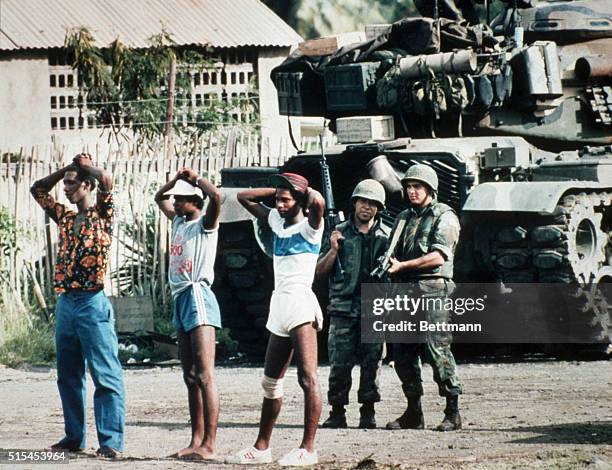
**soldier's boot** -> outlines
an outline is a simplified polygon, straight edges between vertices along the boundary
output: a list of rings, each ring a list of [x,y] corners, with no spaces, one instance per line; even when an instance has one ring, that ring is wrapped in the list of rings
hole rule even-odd
[[[363,403],[360,409],[359,429],[375,429],[377,425],[376,424],[374,403],[371,402],[367,403]]]
[[[424,429],[424,416],[422,410],[420,397],[413,397],[408,399],[408,406],[406,410],[399,418],[387,423],[386,428],[391,430],[404,429]]]
[[[458,430],[462,428],[462,424],[461,417],[459,412],[458,403],[458,396],[448,396],[446,399],[446,407],[444,411],[445,416],[441,424],[434,429],[441,432]]]
[[[322,425],[323,428],[329,428],[333,429],[342,428],[347,428],[346,413],[344,405],[333,405],[329,416]]]

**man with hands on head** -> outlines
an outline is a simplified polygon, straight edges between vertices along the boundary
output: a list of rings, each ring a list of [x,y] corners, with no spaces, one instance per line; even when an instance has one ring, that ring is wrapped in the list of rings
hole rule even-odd
[[[238,200],[246,209],[263,223],[267,223],[273,232],[275,289],[271,297],[269,318],[266,327],[271,332],[267,347],[262,384],[264,394],[258,436],[254,445],[238,452],[228,463],[261,464],[272,462],[272,453],[269,445],[273,427],[280,411],[283,393],[283,378],[295,351],[299,383],[304,392],[305,402],[304,432],[301,444],[278,461],[281,466],[304,466],[317,464],[318,458],[314,445],[315,436],[321,411],[321,395],[317,374],[317,332],[322,326],[322,312],[312,289],[312,285],[323,232],[323,216],[325,205],[322,195],[308,186],[307,178],[291,172],[271,176],[270,181],[273,188],[261,188],[244,191],[238,194]],[[263,200],[274,197],[276,207],[272,209],[262,204]]]
[[[102,169],[95,167],[89,154],[78,154],[71,164],[34,183],[31,188],[32,195],[47,214],[58,225],[59,237],[54,277],[54,287],[59,296],[56,309],[57,382],[63,408],[65,437],[51,446],[52,450],[78,452],[86,447],[86,388],[85,369],[87,364],[96,389],[94,395],[94,413],[99,444],[98,455],[108,458],[119,458],[124,447],[125,403],[123,376],[118,354],[118,343],[114,328],[114,314],[112,306],[104,293],[104,278],[108,266],[114,220],[114,206],[112,194],[112,176]],[[55,201],[50,192],[61,179],[64,184],[64,193],[69,202],[77,206],[76,212]],[[98,184],[95,203],[92,194]]]
[[[192,433],[190,445],[176,452],[173,457],[195,460],[209,460],[215,458],[219,405],[219,400],[214,372],[215,350],[215,329],[221,328],[220,312],[216,298],[211,288],[214,278],[214,266],[218,236],[221,196],[217,188],[205,178],[201,177],[192,169],[184,168],[158,190],[155,196],[155,200],[160,209],[172,222],[172,235],[168,276],[174,302],[173,321],[178,333],[179,351],[184,380],[188,390],[188,399]],[[206,211],[202,214],[205,199],[209,199]]]

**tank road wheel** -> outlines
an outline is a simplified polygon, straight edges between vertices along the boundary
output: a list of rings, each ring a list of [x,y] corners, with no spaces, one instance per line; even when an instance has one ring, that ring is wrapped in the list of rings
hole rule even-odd
[[[609,297],[609,289],[599,288],[600,283],[612,281],[612,269],[609,265],[606,253],[609,248],[609,241],[606,212],[610,210],[610,193],[582,193],[565,196],[557,207],[555,225],[540,226],[533,229],[530,234],[531,241],[540,247],[533,250],[533,261],[538,270],[539,282],[559,282],[573,285],[566,298],[564,317],[568,323],[569,330],[575,338],[582,339],[592,344],[565,345],[565,349],[571,352],[573,356],[595,353],[600,356],[602,349],[608,349],[612,339],[610,325],[610,307],[612,301]]]
[[[556,345],[555,354],[570,359],[581,356],[600,359],[612,359],[612,267],[606,266],[598,271],[590,284],[580,286],[571,294],[567,296],[568,325],[568,329],[573,336],[588,341],[575,344]]]
[[[560,207],[566,218],[565,237],[567,241],[567,259],[569,263],[577,281],[581,283],[588,283],[592,280],[599,268],[606,260],[605,249],[608,235],[602,230],[602,223],[603,213],[594,211],[594,206],[599,205],[599,201],[583,193],[578,195],[569,195],[564,198]]]
[[[475,246],[475,258],[490,256],[490,264],[480,262],[496,279],[505,283],[528,283],[532,282],[569,284],[559,320],[566,324],[575,337],[594,344],[570,348],[566,345],[559,345],[574,355],[596,349],[601,353],[601,345],[612,342],[610,311],[612,307],[611,290],[598,287],[612,279],[612,192],[592,192],[566,195],[561,199],[552,215],[542,215],[523,213],[491,213],[478,221],[483,227],[478,241],[487,245],[486,249]],[[537,300],[543,309],[550,302],[558,306],[558,299],[544,299],[545,296]],[[524,310],[527,316],[535,305]]]

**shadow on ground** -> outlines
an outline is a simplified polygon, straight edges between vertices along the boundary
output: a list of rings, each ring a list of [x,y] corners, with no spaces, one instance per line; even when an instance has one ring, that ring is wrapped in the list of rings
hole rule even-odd
[[[610,445],[612,442],[612,421],[604,421],[600,422],[572,423],[565,423],[541,426],[533,426],[519,427],[502,430],[509,432],[531,433],[536,435],[531,437],[518,439],[510,441],[511,443],[526,444],[578,444],[601,445]]]

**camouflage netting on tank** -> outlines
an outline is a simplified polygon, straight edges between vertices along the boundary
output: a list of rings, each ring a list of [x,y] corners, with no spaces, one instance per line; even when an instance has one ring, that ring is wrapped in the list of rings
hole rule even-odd
[[[469,26],[466,22],[459,22],[441,18],[438,22],[440,27],[436,29],[436,21],[429,18],[407,18],[392,24],[386,32],[371,40],[346,46],[340,49],[335,54],[324,56],[304,56],[298,48],[282,63],[271,71],[271,77],[274,82],[277,73],[295,71],[307,68],[322,74],[323,69],[328,66],[352,63],[386,60],[393,60],[399,56],[426,54],[431,54],[439,52],[448,52],[461,48],[471,48],[485,52],[493,49],[499,44],[489,27],[482,25]]]
[[[512,76],[503,60],[487,60],[485,72],[483,62],[475,73],[460,73],[454,69],[454,52],[448,61],[449,72],[436,72],[428,66],[421,67],[424,73],[417,78],[404,78],[400,70],[399,60],[406,57],[424,58],[436,54],[458,50],[471,50],[476,64],[476,52],[491,55],[499,44],[489,28],[483,25],[470,26],[464,21],[454,21],[443,18],[436,21],[429,18],[407,18],[392,24],[386,32],[371,40],[343,47],[333,54],[324,56],[305,56],[298,49],[270,73],[280,95],[287,89],[295,90],[292,103],[311,103],[315,99],[320,101],[321,114],[332,120],[330,127],[334,127],[333,120],[348,111],[364,114],[393,114],[404,135],[419,136],[438,136],[441,117],[450,118],[453,134],[462,135],[462,114],[483,115],[492,106],[500,105],[510,97]],[[346,70],[337,68],[359,63],[370,70],[373,64],[379,64],[371,82],[341,86],[337,90],[329,88],[328,78],[341,82],[346,78]],[[279,101],[282,114],[294,115],[300,104],[293,104],[292,110],[285,109],[284,96]],[[325,93],[307,93],[306,88],[313,89],[312,82]],[[351,99],[368,104],[364,106],[351,103]],[[287,73],[302,74],[290,80]],[[345,104],[348,96],[350,101],[340,109],[337,100]],[[298,80],[299,87],[292,86]]]
[[[469,26],[466,22],[458,22],[442,18],[436,21],[430,18],[407,18],[392,24],[386,32],[369,41],[344,47],[331,56],[327,65],[336,65],[350,63],[371,61],[376,59],[376,54],[384,51],[391,54],[404,56],[409,55],[432,54],[440,52],[449,52],[459,49],[471,48],[485,52],[494,49],[498,42],[488,27],[484,25]]]

